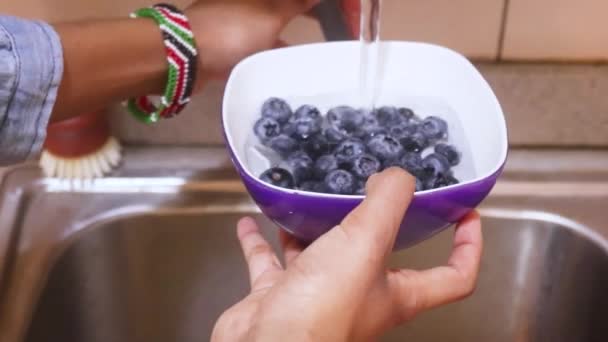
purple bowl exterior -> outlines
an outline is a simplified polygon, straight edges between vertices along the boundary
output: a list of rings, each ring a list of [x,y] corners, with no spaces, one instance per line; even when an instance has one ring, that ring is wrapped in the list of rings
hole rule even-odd
[[[317,197],[282,191],[269,186],[247,174],[232,154],[233,162],[248,191],[265,215],[272,220],[279,226],[292,234],[302,241],[309,242],[314,240],[341,222],[344,217],[360,203],[363,199],[343,197],[339,198]],[[489,193],[495,184],[502,171],[502,166],[496,173],[484,179],[471,183],[426,194],[416,194],[406,214],[397,237],[394,249],[398,250],[412,246],[429,238],[457,222],[474,209]]]

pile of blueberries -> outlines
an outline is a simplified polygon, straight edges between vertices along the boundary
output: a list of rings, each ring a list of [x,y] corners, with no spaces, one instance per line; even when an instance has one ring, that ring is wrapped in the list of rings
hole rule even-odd
[[[389,167],[397,166],[403,168],[416,177],[416,191],[434,189],[459,183],[450,168],[460,163],[460,152],[453,146],[444,143],[448,137],[447,122],[433,115],[421,120],[411,109],[387,106],[368,111],[342,106],[331,108],[324,117],[315,106],[303,105],[294,111],[284,99],[270,98],[262,105],[261,118],[254,124],[254,132],[263,145],[273,150],[281,156],[282,162],[261,174],[260,180],[280,187],[314,192],[347,195],[364,195],[366,181],[371,175]]]

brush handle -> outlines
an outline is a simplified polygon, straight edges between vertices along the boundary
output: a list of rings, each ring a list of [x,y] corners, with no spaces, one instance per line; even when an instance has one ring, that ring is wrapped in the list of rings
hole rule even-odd
[[[47,136],[44,147],[53,154],[64,157],[80,157],[97,151],[106,143],[110,136],[110,130],[108,121],[103,112],[94,112],[81,115],[67,120],[54,123],[50,125],[47,130]]]

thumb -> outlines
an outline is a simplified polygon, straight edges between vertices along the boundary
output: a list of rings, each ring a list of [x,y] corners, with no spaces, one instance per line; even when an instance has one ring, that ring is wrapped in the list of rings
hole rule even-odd
[[[376,257],[383,257],[391,251],[395,241],[398,230],[415,191],[415,178],[406,172],[398,168],[391,168],[372,176],[367,183],[367,195],[364,201],[343,220],[340,226],[348,236],[360,245],[367,246]]]

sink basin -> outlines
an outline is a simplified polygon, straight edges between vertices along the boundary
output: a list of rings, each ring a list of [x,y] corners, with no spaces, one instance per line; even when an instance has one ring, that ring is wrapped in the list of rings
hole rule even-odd
[[[153,156],[169,160],[170,169],[152,168],[145,151],[131,152],[131,157],[112,177],[90,183],[77,184],[41,178],[34,167],[23,167],[10,173],[4,184],[5,195],[0,210],[0,238],[4,233],[10,247],[0,260],[0,341],[91,341],[169,341],[184,342],[208,340],[215,321],[221,312],[244,296],[248,290],[247,272],[235,234],[235,220],[246,214],[254,215],[262,225],[263,231],[276,248],[276,227],[261,215],[229,168],[229,163],[221,150],[203,153],[195,150],[181,150],[184,154],[168,151],[166,157]],[[608,326],[604,321],[608,313],[608,229],[602,218],[608,192],[602,175],[582,185],[548,180],[523,181],[520,170],[507,167],[506,175],[483,206],[485,249],[478,287],[474,295],[467,300],[422,314],[409,324],[387,334],[381,341],[608,341]],[[392,266],[423,268],[444,263],[450,251],[451,232],[447,231],[413,248],[394,254],[391,259]],[[201,165],[190,165],[192,159],[201,160]],[[580,189],[575,194],[568,184]]]

